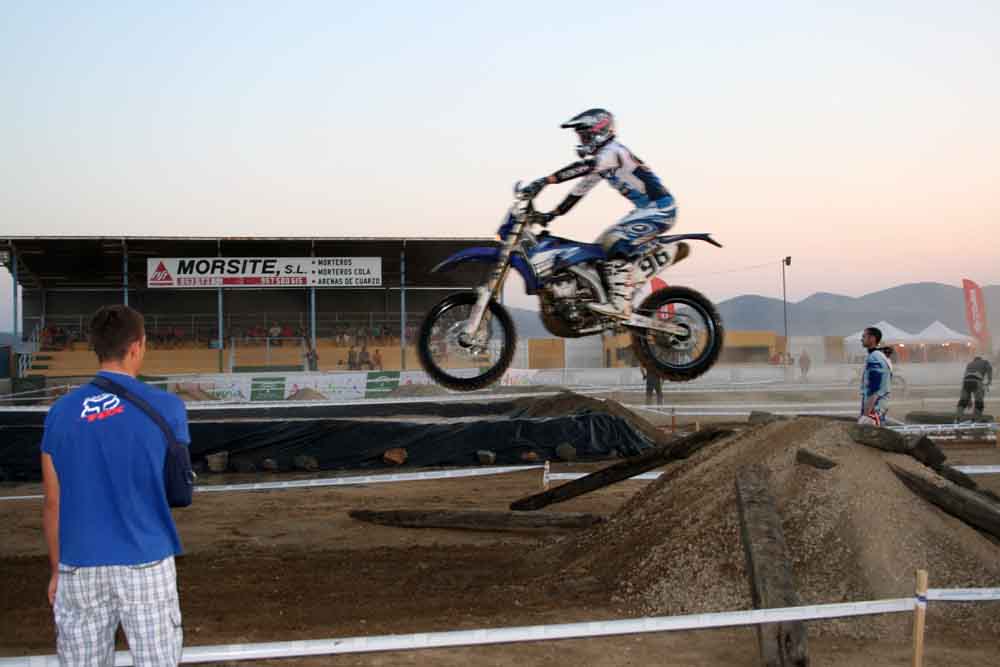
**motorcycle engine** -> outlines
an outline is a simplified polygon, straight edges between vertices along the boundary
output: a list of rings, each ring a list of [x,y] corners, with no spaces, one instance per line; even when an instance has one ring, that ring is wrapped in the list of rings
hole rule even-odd
[[[578,331],[594,325],[597,319],[591,311],[587,308],[587,304],[595,300],[590,286],[582,282],[573,274],[567,272],[554,275],[546,283],[540,294],[541,306],[541,318],[547,330],[554,335],[562,337],[578,337],[582,335]]]

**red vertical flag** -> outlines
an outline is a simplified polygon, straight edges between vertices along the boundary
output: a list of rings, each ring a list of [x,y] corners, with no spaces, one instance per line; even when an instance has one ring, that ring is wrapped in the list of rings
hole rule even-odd
[[[985,346],[989,348],[990,337],[985,304],[980,286],[971,280],[963,279],[963,287],[965,298],[966,316],[970,334],[976,338]]]

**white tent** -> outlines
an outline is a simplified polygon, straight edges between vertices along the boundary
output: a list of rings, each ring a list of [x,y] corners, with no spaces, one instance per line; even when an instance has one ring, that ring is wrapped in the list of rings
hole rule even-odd
[[[961,344],[974,343],[975,341],[972,337],[956,332],[939,321],[935,321],[915,336],[914,342],[933,345],[946,344],[944,343],[957,344]]]
[[[888,322],[883,320],[874,325],[874,326],[882,331],[882,339],[880,345],[884,345],[907,344],[915,342],[915,336],[895,326]]]
[[[910,344],[919,342],[916,337],[884,320],[872,325],[882,331],[882,338],[880,345]],[[863,350],[861,343],[861,337],[864,331],[863,329],[854,334],[847,336],[843,339],[845,352],[852,355],[861,353]]]

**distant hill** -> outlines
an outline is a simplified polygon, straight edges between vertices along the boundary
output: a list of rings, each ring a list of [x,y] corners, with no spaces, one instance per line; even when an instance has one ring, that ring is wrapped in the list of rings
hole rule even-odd
[[[961,333],[969,333],[965,318],[964,294],[960,287],[928,282],[905,284],[858,297],[853,297],[820,291],[800,301],[788,303],[788,324],[791,335],[819,335],[846,336],[883,319],[910,333],[917,333],[936,320]],[[742,295],[717,304],[725,325],[728,330],[769,330],[782,333],[784,329],[782,300],[758,295]],[[535,310],[509,307],[520,338],[550,337]],[[1000,336],[1000,285],[982,287],[991,331]]]
[[[880,320],[885,320],[910,333],[917,333],[936,320],[961,333],[969,333],[965,318],[964,294],[962,288],[938,283],[925,282],[906,284],[858,297],[851,297],[829,293],[816,293],[801,301],[788,303],[788,327],[791,335],[848,335]],[[782,300],[758,295],[744,295],[717,304],[727,329],[734,330],[770,330],[783,332]],[[1000,334],[1000,285],[982,287],[991,331]]]

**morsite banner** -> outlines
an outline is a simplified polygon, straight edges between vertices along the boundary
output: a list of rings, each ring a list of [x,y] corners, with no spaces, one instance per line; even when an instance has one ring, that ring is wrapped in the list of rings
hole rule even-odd
[[[275,257],[231,258],[209,257],[205,258],[147,258],[147,287],[165,289],[236,287],[266,288],[271,287],[334,287],[349,288],[382,286],[382,257]]]
[[[967,324],[971,335],[989,347],[990,335],[988,326],[986,309],[981,288],[977,283],[968,279],[962,279],[965,300]]]

